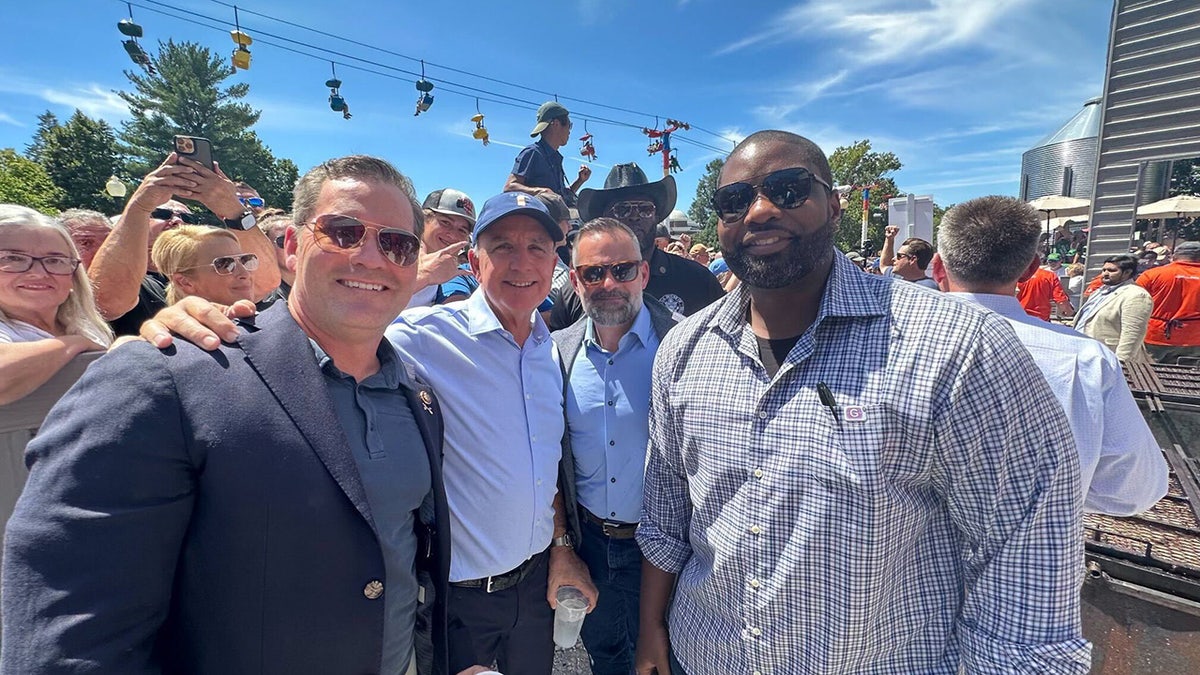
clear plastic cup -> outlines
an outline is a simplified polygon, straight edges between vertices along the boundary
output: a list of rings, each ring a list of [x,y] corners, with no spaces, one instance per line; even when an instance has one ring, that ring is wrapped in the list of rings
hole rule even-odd
[[[558,605],[555,612],[553,638],[556,645],[564,650],[574,647],[578,640],[583,622],[587,612],[588,602],[586,598],[580,590],[571,586],[559,587],[556,596]]]

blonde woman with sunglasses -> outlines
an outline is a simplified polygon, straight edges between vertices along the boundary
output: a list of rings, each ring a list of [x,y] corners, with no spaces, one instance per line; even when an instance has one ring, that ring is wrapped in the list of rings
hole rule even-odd
[[[211,301],[227,305],[242,299],[254,301],[253,273],[259,262],[255,254],[243,252],[237,238],[229,231],[205,226],[183,225],[165,232],[156,240],[151,253],[151,258],[156,268],[169,279],[166,299],[170,305],[187,296],[199,296]]]

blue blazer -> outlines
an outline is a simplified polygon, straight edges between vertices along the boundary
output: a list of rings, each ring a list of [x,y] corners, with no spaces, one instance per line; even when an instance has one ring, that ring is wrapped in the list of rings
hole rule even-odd
[[[162,352],[145,343],[127,345],[99,359],[55,406],[25,455],[32,473],[7,528],[3,573],[3,636],[0,669],[5,674],[64,673],[342,674],[377,673],[381,663],[384,605],[377,582],[387,588],[384,562],[364,488],[308,339],[280,302],[246,326],[237,342],[208,353],[186,342]],[[428,563],[444,599],[449,562],[449,519],[443,487],[441,414],[431,390],[422,386],[405,391],[430,459],[435,520]],[[445,608],[439,601],[432,620],[438,672],[446,672]]]

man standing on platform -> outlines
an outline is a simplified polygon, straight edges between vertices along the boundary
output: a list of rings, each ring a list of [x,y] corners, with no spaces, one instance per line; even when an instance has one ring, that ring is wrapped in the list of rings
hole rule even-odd
[[[586,163],[580,166],[577,179],[568,186],[563,165],[563,157],[558,149],[570,142],[572,125],[568,110],[555,100],[541,105],[537,112],[537,122],[530,134],[531,138],[541,136],[538,141],[524,148],[515,159],[513,169],[504,187],[504,191],[517,191],[536,196],[546,192],[552,192],[559,195],[569,208],[577,204],[577,191],[591,177],[591,168]]]

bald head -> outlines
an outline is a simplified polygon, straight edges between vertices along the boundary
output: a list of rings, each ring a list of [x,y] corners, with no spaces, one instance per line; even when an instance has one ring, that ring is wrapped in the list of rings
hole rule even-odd
[[[786,145],[793,149],[800,164],[807,166],[820,178],[826,181],[829,185],[833,185],[831,170],[827,159],[824,153],[814,142],[800,135],[780,130],[763,130],[754,133],[742,140],[730,154],[730,158],[746,156],[752,156],[762,145]]]

